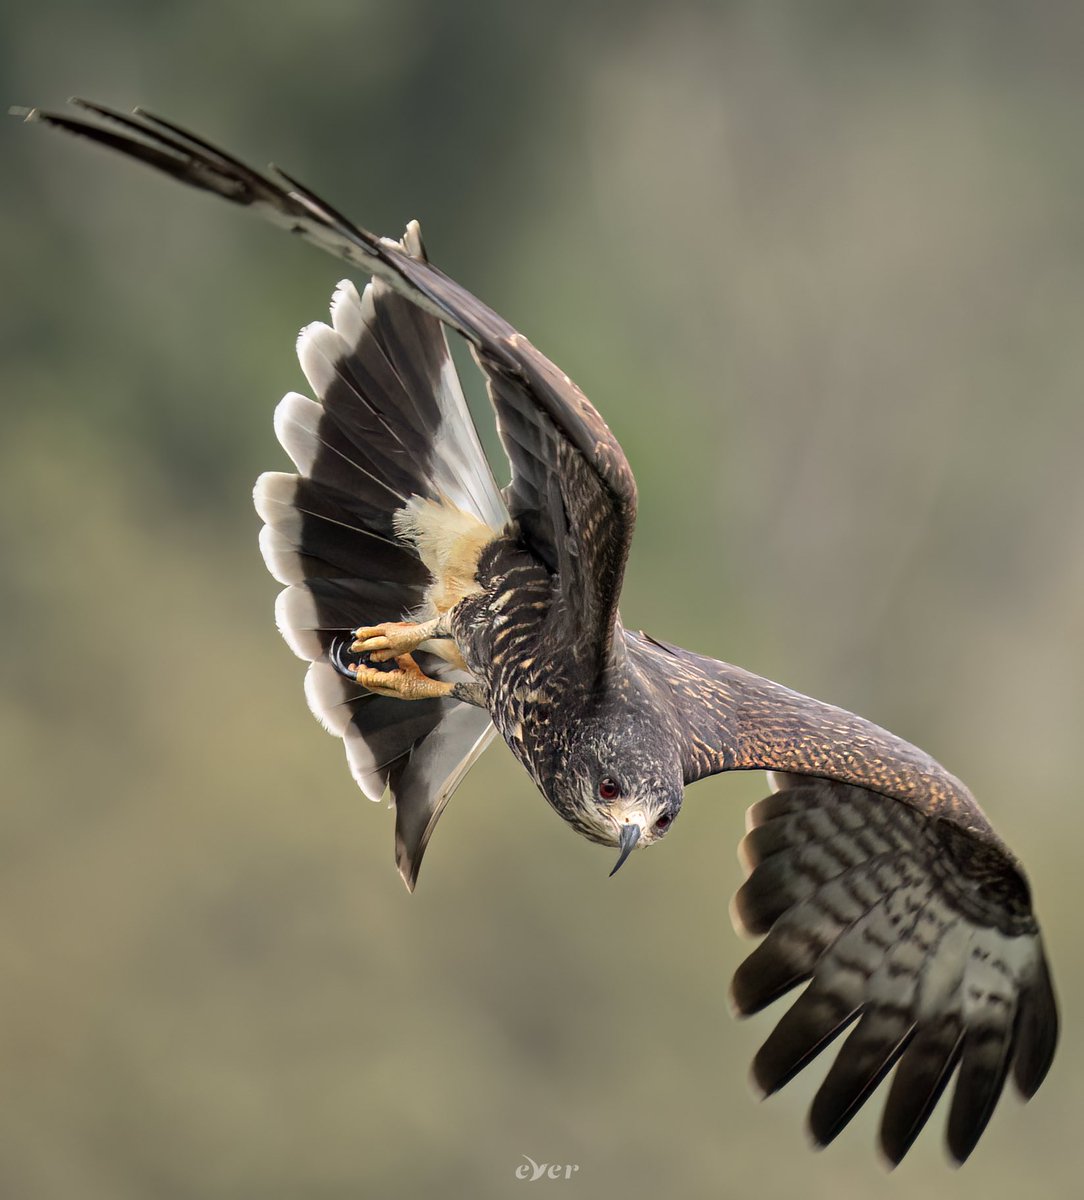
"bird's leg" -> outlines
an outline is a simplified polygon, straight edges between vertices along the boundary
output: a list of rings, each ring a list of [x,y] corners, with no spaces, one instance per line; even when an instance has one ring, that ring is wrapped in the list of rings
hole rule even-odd
[[[430,678],[420,669],[411,654],[395,655],[396,670],[387,671],[361,664],[353,668],[352,673],[360,685],[380,695],[403,700],[414,700],[454,696],[458,685]]]
[[[486,692],[483,684],[476,680],[450,682],[433,679],[422,671],[410,654],[395,657],[397,670],[385,671],[362,664],[350,668],[349,672],[359,684],[380,695],[401,700],[414,700],[447,697],[484,708],[486,704]]]
[[[382,670],[364,663],[349,662],[344,656],[346,645],[345,639],[336,639],[329,650],[328,661],[338,673],[377,694],[395,699],[412,700],[447,697],[484,708],[487,703],[487,690],[482,682],[473,678],[451,682],[434,679],[424,673],[410,654],[397,655],[395,659],[396,670]]]
[[[354,630],[354,641],[350,648],[351,653],[366,653],[373,662],[384,662],[410,653],[430,639],[447,639],[453,636],[450,626],[449,613],[443,613],[431,620],[419,623],[409,622],[387,622]]]
[[[486,707],[486,689],[482,683],[474,679],[452,682],[433,679],[421,670],[411,652],[420,647],[464,671],[469,671],[455,643],[449,611],[425,622],[388,622],[355,630],[348,652],[367,654],[370,663],[355,663],[346,660],[347,642],[338,638],[329,652],[329,661],[339,673],[377,694],[397,699],[410,700],[447,697],[482,707]],[[370,664],[387,662],[395,660],[396,670],[382,670]]]

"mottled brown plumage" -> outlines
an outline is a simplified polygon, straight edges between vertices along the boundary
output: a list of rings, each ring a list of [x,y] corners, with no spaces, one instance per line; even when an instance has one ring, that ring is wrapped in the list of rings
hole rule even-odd
[[[958,1162],[970,1155],[1011,1072],[1025,1098],[1038,1088],[1054,1055],[1058,1015],[1024,873],[963,784],[922,751],[867,721],[742,670],[623,629],[617,607],[638,504],[633,474],[612,432],[574,384],[505,321],[428,262],[416,224],[395,244],[354,225],[289,177],[267,178],[169,122],[82,105],[122,130],[54,114],[28,114],[141,160],[177,179],[249,208],[375,277],[363,294],[342,283],[332,303],[332,323],[303,330],[298,353],[317,402],[291,393],[278,408],[275,426],[299,473],[263,475],[255,491],[268,567],[283,582],[278,622],[291,647],[311,664],[305,684],[313,710],[343,740],[358,785],[376,799],[389,789],[396,804],[396,859],[410,887],[443,805],[496,728],[563,819],[590,839],[629,850],[662,839],[680,810],[684,786],[721,771],[765,769],[776,792],[752,808],[741,855],[750,874],[733,901],[735,922],[762,941],[735,974],[731,997],[739,1013],[751,1013],[808,982],[756,1056],[753,1077],[765,1093],[777,1090],[844,1031],[851,1029],[812,1104],[809,1129],[820,1145],[833,1139],[893,1068],[881,1130],[882,1152],[894,1164],[905,1154],[955,1072],[947,1145]],[[480,449],[447,350],[442,325],[467,339],[483,372],[513,478],[499,493]]]

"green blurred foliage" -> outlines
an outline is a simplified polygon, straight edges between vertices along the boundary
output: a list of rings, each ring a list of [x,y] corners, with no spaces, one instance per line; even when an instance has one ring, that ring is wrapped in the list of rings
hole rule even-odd
[[[284,465],[269,420],[279,394],[303,384],[291,350],[295,329],[322,314],[338,273],[333,262],[133,166],[12,121],[3,127],[0,335],[3,341],[0,738],[6,781],[0,870],[0,1196],[18,1198],[516,1196],[533,1187],[569,1196],[1075,1196],[1080,1188],[1083,1055],[1076,913],[1083,818],[1074,780],[1084,702],[1081,597],[1084,592],[1084,235],[1084,8],[1058,3],[442,3],[438,0],[84,4],[47,0],[0,16],[0,74],[8,102],[56,105],[72,92],[162,112],[257,160],[272,156],[352,215],[389,234],[420,217],[433,258],[516,322],[582,384],[622,439],[639,478],[642,516],[623,605],[627,621],[858,710],[925,746],[969,782],[1031,873],[1061,995],[1066,1032],[1051,1079],[1030,1107],[1006,1098],[973,1162],[951,1174],[933,1129],[890,1177],[873,1155],[874,1112],[814,1158],[800,1129],[815,1077],[757,1108],[742,1077],[772,1017],[737,1026],[726,1013],[726,980],[744,951],[726,917],[744,806],[765,791],[760,778],[698,784],[666,845],[606,880],[611,856],[569,835],[501,747],[485,756],[444,816],[413,898],[392,866],[391,816],[355,793],[338,748],[306,714],[299,665],[276,637],[248,492],[257,471]],[[570,1182],[517,1182],[522,1155],[580,1166]]]

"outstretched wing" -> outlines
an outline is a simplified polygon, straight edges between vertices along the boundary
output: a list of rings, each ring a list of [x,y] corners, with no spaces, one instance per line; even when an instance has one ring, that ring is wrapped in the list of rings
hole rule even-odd
[[[881,1124],[881,1148],[894,1165],[908,1150],[955,1071],[959,1070],[948,1119],[948,1148],[959,1163],[968,1157],[990,1118],[1010,1070],[1023,1097],[1034,1095],[1050,1066],[1057,1039],[1057,1011],[1040,935],[1024,874],[964,786],[923,752],[870,723],[740,669],[629,633],[630,656],[663,695],[672,697],[674,727],[684,732],[683,758],[687,783],[720,771],[765,768],[778,791],[751,808],[740,854],[749,873],[732,906],[736,926],[764,940],[737,970],[731,996],[739,1015],[755,1013],[801,984],[809,984],[781,1019],[754,1059],[753,1076],[766,1095],[780,1088],[853,1024],[812,1105],[809,1128],[818,1144],[827,1144],[841,1131],[886,1075],[895,1068]]]
[[[263,217],[388,283],[396,291],[464,336],[486,376],[502,440],[514,472],[505,498],[528,546],[558,578],[565,628],[561,631],[569,653],[579,655],[578,673],[588,680],[605,665],[614,646],[618,596],[635,518],[636,488],[626,458],[603,420],[573,383],[503,319],[427,261],[406,255],[397,243],[378,237],[355,225],[280,170],[274,178],[260,174],[184,129],[137,109],[132,117],[85,101],[72,102],[121,129],[34,109],[26,116],[102,144],[145,163],[182,182],[258,212]]]

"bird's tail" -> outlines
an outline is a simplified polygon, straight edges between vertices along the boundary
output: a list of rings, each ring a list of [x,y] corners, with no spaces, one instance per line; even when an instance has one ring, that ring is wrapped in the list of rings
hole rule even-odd
[[[449,698],[405,701],[370,693],[336,670],[331,660],[356,626],[408,619],[422,607],[432,580],[414,543],[399,536],[395,516],[415,497],[454,507],[499,532],[508,513],[479,442],[439,321],[375,279],[360,296],[352,282],[339,283],[331,304],[331,326],[316,322],[303,330],[297,343],[301,365],[317,401],[290,392],[275,410],[275,433],[297,467],[297,474],[267,472],[258,479],[253,497],[262,520],[261,547],[269,571],[286,586],[275,605],[279,629],[295,654],[311,663],[304,686],[311,709],[329,731],[343,739],[352,774],[366,796],[378,801],[388,789],[396,807],[396,859],[405,882],[412,891],[427,841],[449,796],[492,737],[494,729],[485,710]],[[457,678],[453,665],[418,651],[418,663],[432,678]],[[425,259],[418,225],[409,225],[402,248],[414,258]]]

